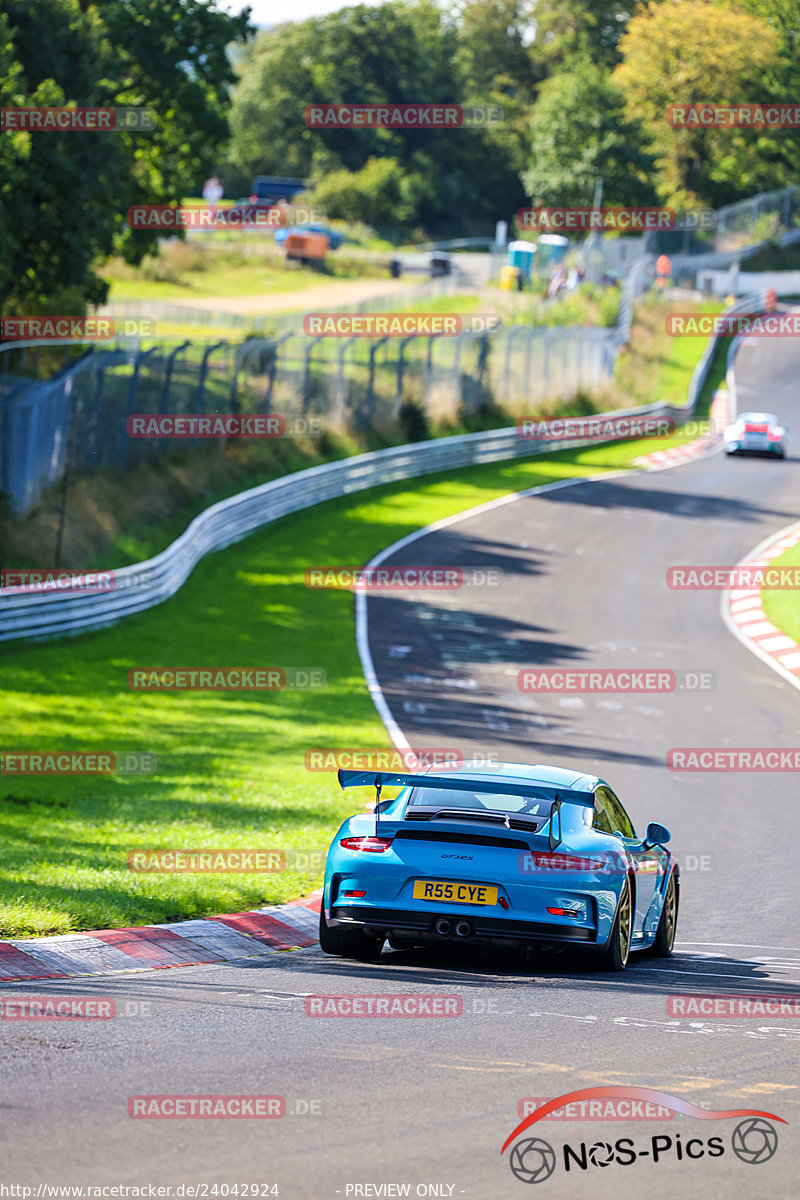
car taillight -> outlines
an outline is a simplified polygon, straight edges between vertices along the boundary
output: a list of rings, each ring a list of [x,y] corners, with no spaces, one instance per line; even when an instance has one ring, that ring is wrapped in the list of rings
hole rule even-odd
[[[345,890],[342,894],[343,896],[350,897],[363,898],[366,894],[365,890]]]
[[[340,845],[349,850],[373,853],[382,853],[388,850],[392,844],[393,838],[387,838],[371,836],[363,836],[359,837],[351,837],[340,840]]]
[[[553,907],[548,907],[547,910],[549,914],[567,917],[579,918],[583,914],[573,909],[568,909]]]
[[[745,432],[752,432],[763,433],[768,432],[768,426],[761,424],[746,423],[744,427]]]
[[[779,442],[781,439],[781,434],[777,432],[770,430],[767,435],[770,442]]]

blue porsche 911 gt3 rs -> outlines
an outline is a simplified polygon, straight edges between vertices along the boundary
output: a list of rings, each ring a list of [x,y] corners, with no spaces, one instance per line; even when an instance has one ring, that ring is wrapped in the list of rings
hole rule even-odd
[[[679,870],[674,854],[664,848],[671,835],[663,825],[649,824],[644,838],[637,837],[630,818],[609,785],[599,778],[551,766],[506,763],[495,766],[419,773],[339,770],[341,788],[375,786],[376,812],[348,817],[336,835],[327,855],[319,941],[325,953],[363,959],[376,958],[386,939],[396,948],[446,941],[519,950],[570,947],[598,953],[609,971],[626,968],[631,950],[648,950],[659,957],[672,954],[678,914]],[[380,800],[382,787],[403,788],[393,800]]]

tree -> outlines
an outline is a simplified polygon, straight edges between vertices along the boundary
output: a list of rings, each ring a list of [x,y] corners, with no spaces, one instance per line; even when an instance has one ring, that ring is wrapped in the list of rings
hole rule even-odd
[[[800,73],[800,0],[740,0],[743,9],[765,20],[778,38],[779,61],[762,74],[759,101],[775,101],[795,105],[797,97],[797,80]],[[761,166],[767,170],[781,171],[786,182],[796,183],[800,171],[800,130],[784,128],[775,131],[765,130],[759,133],[758,150]]]
[[[530,165],[523,175],[525,190],[535,204],[558,206],[582,206],[591,204],[596,177],[602,176],[604,183],[603,204],[634,206],[652,204],[656,198],[653,180],[654,164],[642,146],[642,134],[636,123],[626,118],[624,95],[610,80],[607,72],[587,59],[575,59],[571,71],[554,75],[544,83],[531,120]]]
[[[637,0],[537,0],[535,11],[537,30],[532,52],[534,62],[542,74],[553,74],[563,69],[571,60],[588,58],[599,66],[611,69],[620,61],[619,44]]]
[[[651,3],[636,12],[620,44],[623,60],[612,78],[625,93],[627,117],[640,120],[647,134],[648,149],[654,155],[660,175],[659,192],[665,201],[681,208],[701,201],[715,206],[753,191],[764,178],[763,164],[759,163],[759,138],[750,129],[718,127],[672,128],[665,115],[668,105],[725,104],[764,100],[762,76],[778,67],[779,49],[777,34],[763,18],[708,0],[672,0],[668,3]]]
[[[458,62],[469,90],[477,96],[498,92],[530,102],[535,98],[537,79],[529,48],[536,34],[536,23],[534,19],[534,0],[463,0],[451,9],[458,24],[459,41]]]
[[[218,147],[228,131],[223,112],[233,71],[226,52],[230,40],[246,37],[248,13],[232,19],[204,0],[109,0],[101,6],[73,0],[5,0],[0,33],[0,86],[5,106],[145,106],[156,110],[159,125],[153,133],[35,132],[4,133],[0,142],[0,162],[14,172],[0,183],[0,221],[4,235],[0,261],[0,310],[7,312],[61,312],[77,314],[105,300],[108,287],[96,272],[96,263],[117,247],[134,263],[154,246],[157,233],[130,231],[125,224],[127,208],[137,203],[170,203],[181,199],[214,165]]]
[[[313,104],[470,103],[469,87],[457,60],[458,36],[454,20],[429,0],[404,0],[376,7],[358,6],[331,15],[268,31],[244,54],[240,82],[234,90],[230,160],[242,176],[261,172],[302,176],[315,188],[324,185],[325,175],[336,172],[335,188],[346,188],[351,212],[356,194],[367,200],[357,180],[337,174],[343,170],[356,177],[370,160],[386,159],[400,165],[405,180],[391,224],[409,229],[420,225],[432,233],[447,229],[482,232],[524,199],[518,178],[519,152],[512,127],[499,134],[486,128],[443,129],[329,128],[308,129],[303,118],[306,107]],[[362,203],[358,216],[366,221],[367,203]]]
[[[400,165],[395,159],[371,158],[359,172],[351,172],[344,168],[329,173],[322,178],[312,198],[312,203],[325,209],[330,218],[364,222],[376,228],[384,230],[393,225],[407,223],[413,214],[413,204],[406,194],[406,177]]]

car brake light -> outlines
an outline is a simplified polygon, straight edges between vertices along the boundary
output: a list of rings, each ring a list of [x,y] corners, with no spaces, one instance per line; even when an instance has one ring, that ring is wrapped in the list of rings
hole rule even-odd
[[[363,898],[366,894],[365,890],[346,890],[341,893],[345,896],[350,897]]]
[[[361,836],[359,837],[349,837],[340,840],[340,845],[346,849],[356,851],[374,853],[382,853],[389,849],[394,838],[387,838],[371,836]]]
[[[745,423],[745,432],[754,432],[761,433],[768,432],[768,426],[763,424]]]
[[[548,907],[547,910],[549,914],[568,917],[580,917],[582,914],[576,910],[552,907]]]
[[[769,441],[773,442],[777,442],[781,440],[781,434],[777,432],[770,430],[767,435]]]

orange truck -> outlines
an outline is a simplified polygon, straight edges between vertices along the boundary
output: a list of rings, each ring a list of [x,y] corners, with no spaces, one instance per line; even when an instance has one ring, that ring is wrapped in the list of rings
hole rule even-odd
[[[329,238],[324,234],[312,232],[305,232],[301,233],[292,233],[287,236],[284,242],[287,260],[298,260],[303,263],[323,262],[329,246]]]

